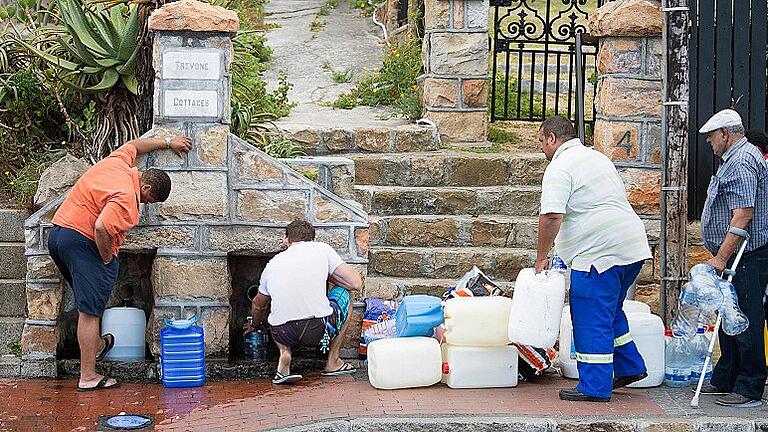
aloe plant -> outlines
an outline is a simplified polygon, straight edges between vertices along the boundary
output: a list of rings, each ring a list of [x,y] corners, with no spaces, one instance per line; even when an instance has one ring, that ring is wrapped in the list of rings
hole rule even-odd
[[[21,31],[14,28],[14,42],[49,65],[66,87],[78,93],[93,94],[98,104],[93,133],[83,144],[84,152],[91,162],[95,162],[123,143],[140,135],[141,131],[137,120],[138,102],[138,85],[136,73],[140,52],[139,35],[140,19],[137,6],[120,5],[107,10],[101,5],[88,7],[82,0],[58,0],[55,5],[58,11],[53,24],[36,26],[28,25]],[[18,0],[29,3],[34,0]]]

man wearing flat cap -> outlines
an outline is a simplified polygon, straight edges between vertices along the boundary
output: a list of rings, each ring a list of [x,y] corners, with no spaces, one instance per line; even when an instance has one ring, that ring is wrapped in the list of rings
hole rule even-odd
[[[703,386],[702,394],[722,395],[715,402],[725,406],[745,406],[758,405],[762,397],[767,374],[763,335],[765,318],[763,307],[763,296],[768,280],[768,165],[759,150],[745,138],[741,116],[734,110],[724,109],[711,117],[700,129],[716,155],[722,159],[722,163],[710,183],[701,219],[702,235],[707,248],[714,256],[707,262],[719,272],[731,266],[741,239],[737,234],[745,230],[750,234],[747,246],[732,281],[737,293],[739,306],[749,319],[749,328],[738,336],[727,336],[721,328],[719,334],[721,356],[713,372],[711,384]]]

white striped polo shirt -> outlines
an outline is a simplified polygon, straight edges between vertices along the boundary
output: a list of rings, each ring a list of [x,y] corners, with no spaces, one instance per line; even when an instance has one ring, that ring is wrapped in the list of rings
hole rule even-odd
[[[627,199],[624,184],[611,160],[603,154],[582,145],[579,139],[571,139],[557,149],[543,176],[540,214],[559,213],[564,214],[563,221],[555,241],[555,248],[558,255],[574,270],[588,272],[593,265],[600,274],[616,265],[627,265],[652,257],[644,226]]]

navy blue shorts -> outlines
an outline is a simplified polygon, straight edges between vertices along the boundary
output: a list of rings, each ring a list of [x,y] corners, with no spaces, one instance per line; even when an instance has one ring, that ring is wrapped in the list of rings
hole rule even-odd
[[[74,230],[57,226],[53,226],[48,238],[48,249],[52,258],[65,280],[73,290],[76,306],[79,312],[100,317],[104,312],[117,278],[119,265],[115,256],[108,265],[104,264],[94,241]]]

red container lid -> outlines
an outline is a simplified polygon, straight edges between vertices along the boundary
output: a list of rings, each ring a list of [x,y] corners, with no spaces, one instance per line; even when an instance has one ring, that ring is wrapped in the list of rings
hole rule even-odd
[[[671,329],[665,329],[664,334],[667,337],[672,337],[673,335],[673,333]]]

